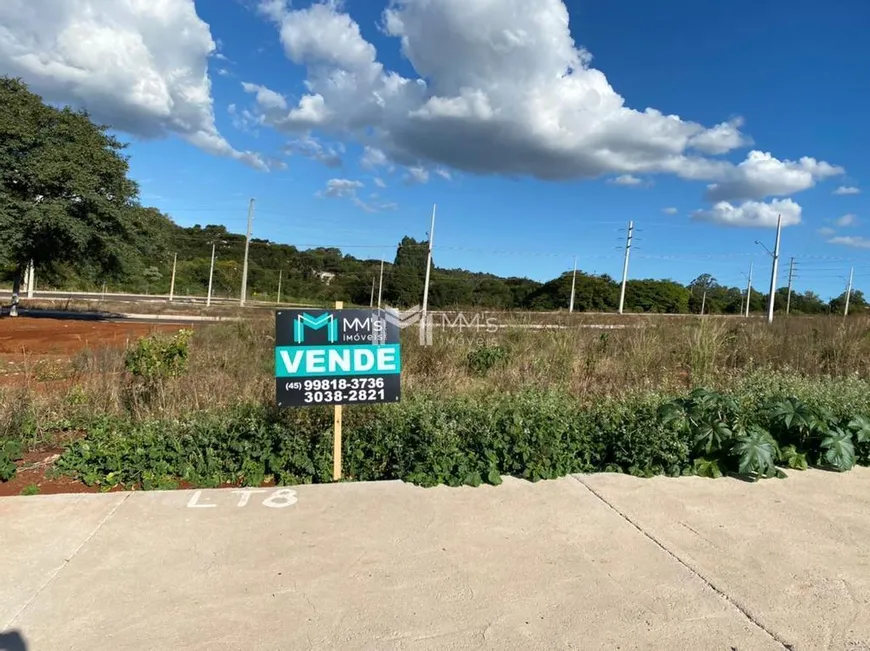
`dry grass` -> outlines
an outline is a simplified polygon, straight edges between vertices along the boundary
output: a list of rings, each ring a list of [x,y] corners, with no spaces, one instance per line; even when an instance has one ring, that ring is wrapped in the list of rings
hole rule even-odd
[[[735,379],[755,369],[782,370],[798,376],[870,377],[870,318],[796,317],[778,320],[771,326],[757,319],[726,318],[552,315],[537,319],[564,329],[526,329],[515,326],[530,325],[527,314],[501,315],[504,327],[490,333],[482,329],[436,329],[432,347],[418,344],[416,328],[403,331],[403,390],[448,394],[471,391],[511,392],[526,387],[567,391],[585,401],[640,391],[675,392],[697,384],[724,388]],[[191,343],[189,368],[184,376],[164,382],[157,395],[146,401],[137,398],[124,367],[124,351],[110,348],[87,349],[68,361],[33,368],[16,384],[0,384],[0,437],[15,432],[31,432],[35,442],[45,432],[60,425],[73,428],[99,414],[140,418],[178,418],[192,412],[225,409],[241,403],[271,403],[274,399],[274,323],[271,314],[250,315],[248,319],[199,327]],[[483,349],[498,349],[491,369],[473,368],[468,359]],[[626,326],[615,330],[589,327],[607,324]]]

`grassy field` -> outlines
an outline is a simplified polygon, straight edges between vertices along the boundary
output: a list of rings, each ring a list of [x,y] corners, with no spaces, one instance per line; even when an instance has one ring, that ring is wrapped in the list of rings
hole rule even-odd
[[[404,478],[427,483],[473,483],[512,469],[507,453],[466,448],[483,429],[495,440],[516,435],[514,423],[529,436],[555,436],[549,445],[565,446],[561,463],[515,473],[537,479],[574,470],[612,469],[640,474],[690,472],[698,458],[714,459],[716,450],[696,448],[699,432],[662,425],[661,407],[702,386],[726,399],[707,420],[727,425],[729,442],[748,432],[742,414],[753,414],[766,431],[775,430],[778,416],[766,405],[792,397],[831,429],[870,414],[870,318],[792,317],[770,325],[759,319],[699,317],[493,314],[499,328],[436,328],[432,347],[419,345],[416,328],[403,331],[403,401],[399,405],[350,407],[345,410],[349,454],[360,467],[349,466],[350,478]],[[73,441],[69,471],[98,483],[117,482],[158,487],[185,477],[195,483],[328,480],[331,418],[328,407],[279,411],[274,408],[273,317],[258,313],[241,321],[199,326],[177,360],[151,376],[130,366],[132,348],[90,347],[69,359],[29,364],[15,382],[0,384],[0,439],[20,441],[25,449],[56,447]],[[230,452],[218,470],[188,460],[205,449],[250,436],[251,427],[260,434],[248,452]],[[129,456],[144,445],[142,436],[162,450],[194,446],[153,467]],[[665,438],[682,451],[660,459],[663,442],[647,441],[640,446],[647,452],[618,453],[639,430]],[[435,457],[402,464],[389,460],[408,446],[405,434]],[[822,437],[812,449],[806,436],[791,443],[809,462],[823,464]],[[274,461],[281,436],[294,438],[300,446],[293,460]],[[435,470],[446,436],[451,442],[449,470]],[[737,460],[721,440],[721,467]],[[137,346],[148,355],[164,343],[144,341]],[[578,444],[565,427],[593,438]],[[862,457],[863,435],[855,434],[858,462]],[[256,449],[266,447],[274,463],[259,458]],[[207,432],[199,443],[190,443],[192,432]],[[97,463],[91,456],[98,443],[104,450]],[[284,472],[287,463],[305,469]],[[141,467],[131,476],[123,466]]]

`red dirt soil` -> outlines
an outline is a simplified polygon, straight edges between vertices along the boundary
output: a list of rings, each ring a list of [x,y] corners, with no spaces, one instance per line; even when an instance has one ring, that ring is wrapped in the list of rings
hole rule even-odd
[[[0,359],[11,360],[12,357],[22,358],[28,356],[70,356],[86,348],[109,346],[124,347],[128,340],[136,339],[156,331],[174,332],[186,327],[176,324],[154,324],[68,319],[32,318],[23,317],[13,318],[5,317],[0,319]]]
[[[16,318],[0,317],[0,385],[17,385],[23,377],[21,373],[3,375],[2,371],[12,363],[28,360],[37,361],[41,359],[68,360],[81,350],[108,347],[124,348],[128,342],[158,331],[175,332],[186,327],[178,324],[155,324],[68,319],[34,318],[20,317]],[[62,448],[27,452],[18,464],[18,472],[12,480],[0,483],[0,496],[20,495],[24,489],[36,486],[39,494],[80,493],[99,492],[100,487],[89,487],[71,478],[46,476]],[[45,391],[67,387],[71,379],[41,381],[37,384]]]

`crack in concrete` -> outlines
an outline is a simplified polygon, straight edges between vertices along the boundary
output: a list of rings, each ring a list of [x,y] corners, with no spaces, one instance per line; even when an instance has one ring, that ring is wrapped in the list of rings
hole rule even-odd
[[[11,628],[16,621],[39,596],[57,577],[60,573],[79,553],[104,525],[127,500],[132,493],[126,493],[120,501],[111,509],[107,515],[103,517],[93,530],[72,553],[69,557],[50,574],[45,581],[36,591],[8,621],[4,625],[4,629]]]
[[[682,566],[699,579],[710,589],[734,608],[745,618],[787,651],[794,651],[794,646],[766,627],[751,614],[738,602],[668,548],[655,537],[644,529],[595,490],[575,475],[571,475],[576,481],[609,508]]]

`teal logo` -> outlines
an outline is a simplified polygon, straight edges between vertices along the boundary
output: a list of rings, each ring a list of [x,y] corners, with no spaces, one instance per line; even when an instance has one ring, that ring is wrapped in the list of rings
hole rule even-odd
[[[325,313],[315,317],[304,312],[295,319],[293,326],[293,339],[295,343],[300,344],[304,343],[305,327],[316,331],[326,326],[327,330],[327,339],[329,343],[336,343],[338,340],[338,321],[332,313]]]

